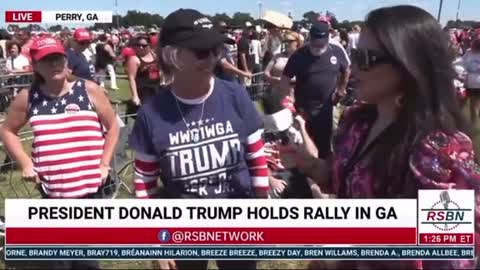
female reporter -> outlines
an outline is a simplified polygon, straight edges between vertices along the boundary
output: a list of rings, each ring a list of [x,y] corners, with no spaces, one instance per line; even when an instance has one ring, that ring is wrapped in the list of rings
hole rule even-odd
[[[244,88],[237,84],[217,79],[212,75],[226,37],[212,29],[210,20],[197,11],[189,9],[181,9],[172,13],[165,19],[160,37],[162,71],[172,71],[173,82],[140,109],[130,140],[130,146],[135,152],[135,186],[137,198],[153,198],[158,192],[157,180],[159,175],[164,185],[163,197],[174,198],[250,198],[267,196],[268,180],[266,161],[263,152],[262,129],[262,121]],[[206,269],[208,261],[162,261],[162,268],[169,269],[176,265],[177,269]],[[217,261],[219,269],[255,269],[255,261]]]
[[[53,38],[48,37],[35,40],[30,50],[32,58],[35,78],[30,90],[21,91],[11,105],[4,123],[1,129],[0,136],[8,151],[19,164],[22,169],[22,175],[25,180],[34,181],[40,185],[43,196],[47,198],[84,198],[97,197],[104,181],[109,173],[109,166],[118,136],[118,126],[104,89],[99,88],[96,84],[80,79],[69,80],[65,52],[61,42]],[[31,157],[25,152],[16,133],[28,122],[32,128],[33,134],[33,140]],[[106,133],[102,130],[104,126]]]
[[[455,98],[453,80],[455,76],[449,55],[448,45],[440,26],[430,14],[420,8],[411,6],[396,6],[374,10],[367,16],[357,49],[352,51],[353,73],[358,80],[358,98],[368,104],[352,106],[344,112],[334,143],[334,156],[329,162],[302,155],[301,170],[311,176],[322,186],[327,186],[340,198],[416,198],[418,189],[478,189],[480,182],[479,167],[475,164],[472,141],[466,134],[466,125]],[[339,269],[474,269],[473,261],[413,261],[381,262],[363,261],[359,262],[339,262]],[[312,263],[312,269],[319,269],[319,263]]]

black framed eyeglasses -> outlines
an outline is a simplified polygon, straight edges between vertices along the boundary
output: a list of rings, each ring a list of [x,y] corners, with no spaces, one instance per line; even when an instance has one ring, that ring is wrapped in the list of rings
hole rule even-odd
[[[376,51],[368,49],[351,49],[351,56],[352,62],[358,66],[360,70],[367,71],[377,65],[382,64],[394,63],[395,61],[394,59],[383,53]]]
[[[201,60],[204,59],[208,58],[211,55],[215,56],[213,57],[217,57],[221,54],[222,48],[223,47],[214,47],[216,48],[204,49],[191,49],[194,54],[195,54],[196,58]]]

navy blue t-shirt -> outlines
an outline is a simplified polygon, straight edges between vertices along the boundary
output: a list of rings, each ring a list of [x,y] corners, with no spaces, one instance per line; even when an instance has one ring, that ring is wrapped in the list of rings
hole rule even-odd
[[[84,53],[78,53],[72,49],[68,49],[66,52],[67,57],[68,61],[68,68],[73,71],[72,72],[73,75],[87,80],[93,80],[92,74],[91,65],[83,54]]]
[[[289,59],[283,73],[286,76],[290,78],[296,77],[295,95],[296,105],[301,108],[307,106],[312,102],[319,103],[323,103],[329,99],[336,87],[337,78],[340,72],[345,72],[349,65],[349,61],[342,48],[334,44],[329,44],[327,51],[320,56],[316,56],[312,55],[308,46],[304,46],[295,52]]]
[[[245,156],[245,148],[247,141],[247,137],[262,127],[263,123],[255,107],[244,88],[237,84],[215,78],[214,89],[205,102],[203,119],[200,119],[202,104],[191,105],[178,102],[190,130],[199,134],[201,140],[194,143],[178,109],[175,97],[169,89],[164,90],[142,107],[138,114],[129,142],[131,148],[139,154],[155,156],[160,166],[160,177],[164,183],[167,196],[175,198],[249,198],[254,196],[252,179],[247,166]]]

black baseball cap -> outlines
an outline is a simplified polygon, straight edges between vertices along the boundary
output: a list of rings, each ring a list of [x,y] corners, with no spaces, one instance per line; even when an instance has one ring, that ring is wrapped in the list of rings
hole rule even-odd
[[[213,23],[204,15],[197,10],[189,9],[178,9],[166,17],[160,34],[160,43],[163,48],[163,46],[172,45],[192,49],[210,49],[226,43],[230,43],[232,41],[213,28]]]
[[[322,39],[329,38],[329,33],[330,27],[328,23],[323,21],[315,21],[312,25],[310,29],[310,39],[313,40],[318,39]]]

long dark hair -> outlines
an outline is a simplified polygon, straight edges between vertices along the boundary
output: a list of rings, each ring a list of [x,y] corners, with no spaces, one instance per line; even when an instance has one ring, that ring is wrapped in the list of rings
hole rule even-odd
[[[447,42],[441,27],[432,15],[420,8],[406,5],[375,9],[367,15],[365,27],[375,36],[384,52],[394,59],[402,75],[404,95],[401,101],[401,106],[397,121],[386,131],[372,155],[374,175],[376,182],[376,193],[377,197],[416,196],[416,185],[411,176],[408,161],[414,147],[430,133],[440,130],[448,134],[458,131],[469,133],[466,122],[456,101],[453,80],[455,76]]]

